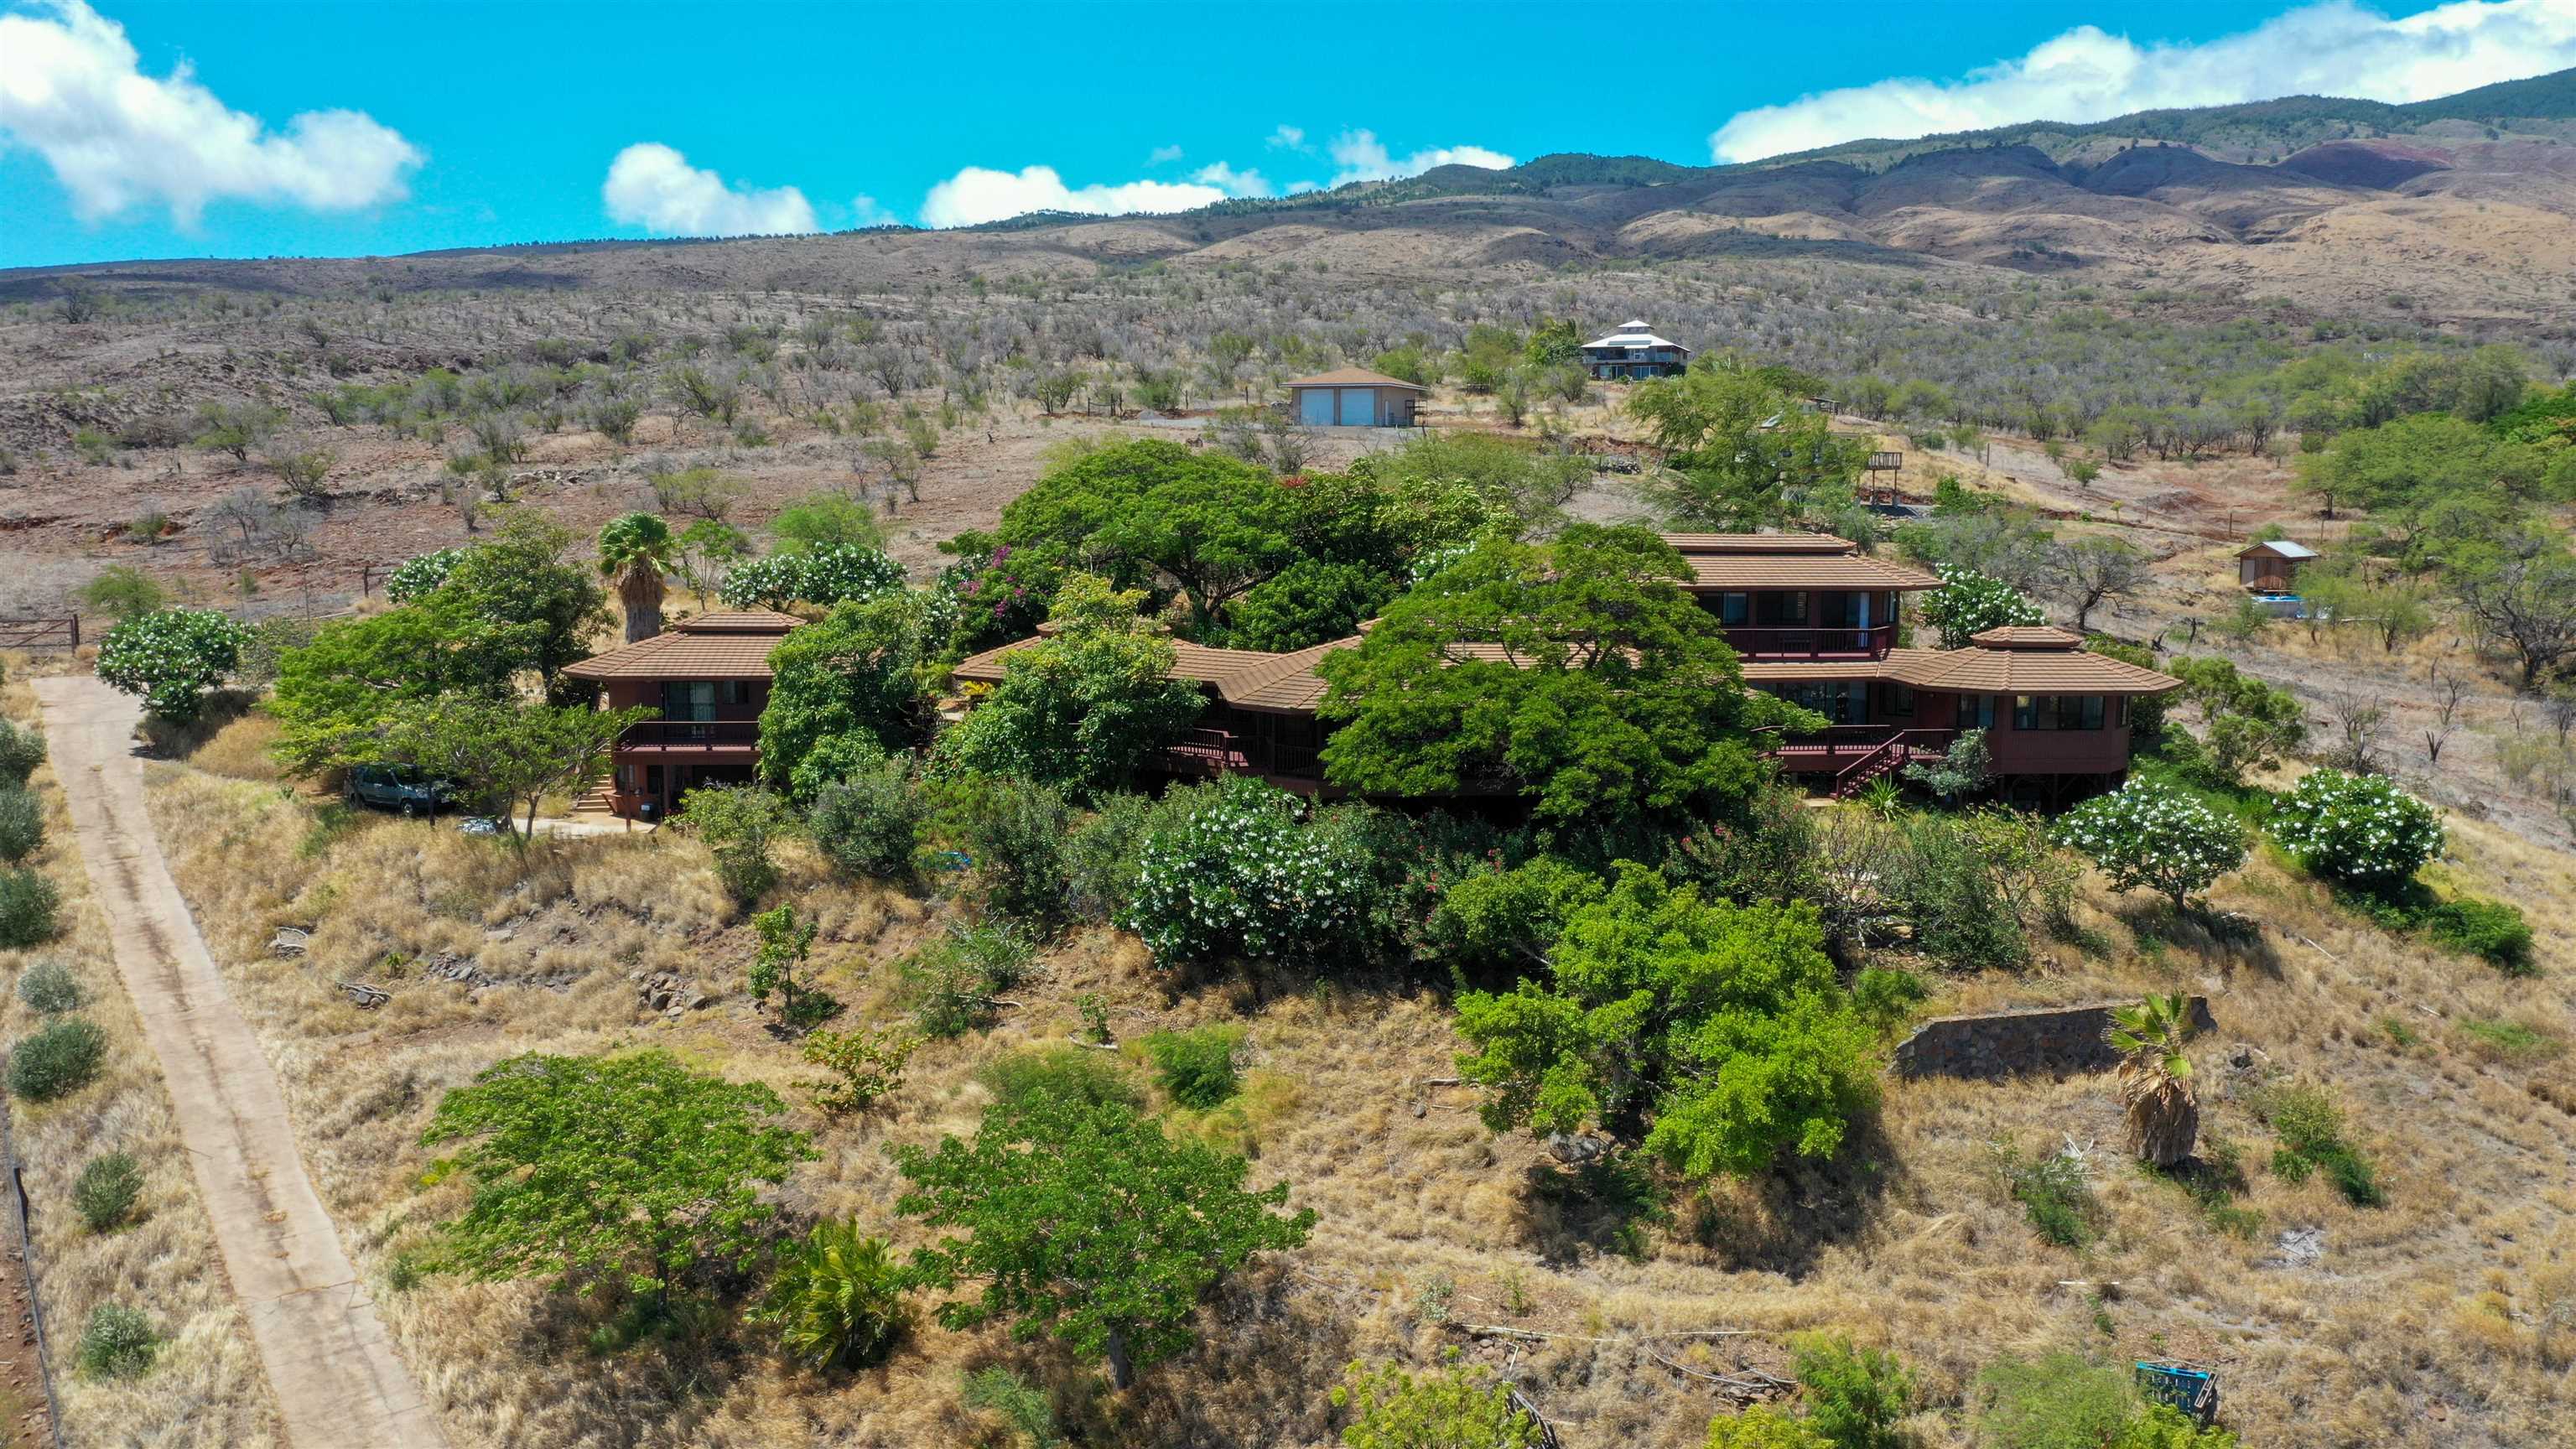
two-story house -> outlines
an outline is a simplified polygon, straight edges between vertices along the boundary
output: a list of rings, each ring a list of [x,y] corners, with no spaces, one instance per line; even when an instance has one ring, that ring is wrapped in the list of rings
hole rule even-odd
[[[613,813],[631,819],[666,819],[686,791],[700,786],[751,783],[758,773],[758,718],[767,701],[771,678],[769,652],[803,620],[772,610],[714,612],[683,620],[663,632],[568,666],[566,676],[598,683],[603,707],[617,709],[645,706],[659,710],[659,718],[629,727],[614,746],[608,800]]]
[[[1582,365],[1594,380],[1633,380],[1676,375],[1686,370],[1693,349],[1654,334],[1644,320],[1634,318],[1620,325],[1620,330],[1582,345]]]
[[[1967,729],[1983,729],[1998,788],[2016,798],[2054,805],[2119,784],[2130,759],[2129,701],[2180,687],[2171,677],[2086,651],[2081,634],[2047,626],[1990,630],[1956,650],[1903,646],[1902,598],[1943,587],[1935,575],[1865,555],[1850,540],[1815,534],[1667,534],[1693,570],[1689,589],[1722,626],[1748,684],[1816,710],[1828,723],[1816,734],[1783,741],[1772,752],[1783,771],[1835,794],[1850,793],[1917,760],[1938,757]],[[1174,674],[1203,684],[1210,702],[1192,734],[1166,754],[1165,769],[1178,776],[1250,772],[1302,793],[1341,793],[1324,781],[1318,757],[1327,730],[1316,714],[1326,688],[1315,667],[1328,653],[1360,643],[1356,635],[1284,655],[1177,645]],[[1018,642],[968,658],[954,672],[959,682],[998,682]]]

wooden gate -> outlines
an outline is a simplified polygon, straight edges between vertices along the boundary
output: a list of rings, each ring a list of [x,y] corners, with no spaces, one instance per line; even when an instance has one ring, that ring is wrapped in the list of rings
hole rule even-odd
[[[56,617],[0,617],[0,648],[33,649],[76,649],[80,643],[80,620],[75,614]]]

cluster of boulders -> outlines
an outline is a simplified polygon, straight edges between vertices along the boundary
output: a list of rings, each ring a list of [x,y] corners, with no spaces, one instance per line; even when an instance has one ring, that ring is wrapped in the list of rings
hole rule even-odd
[[[638,983],[639,1004],[642,1009],[659,1013],[666,1017],[676,1018],[688,1011],[700,1009],[709,1004],[709,996],[689,979],[672,973],[635,971],[629,977]]]

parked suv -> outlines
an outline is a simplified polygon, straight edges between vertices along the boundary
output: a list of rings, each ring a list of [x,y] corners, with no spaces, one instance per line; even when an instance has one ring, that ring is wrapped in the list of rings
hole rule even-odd
[[[431,779],[412,767],[395,765],[359,765],[348,769],[345,791],[351,801],[397,811],[406,816],[432,815],[453,803],[452,788],[445,782]]]

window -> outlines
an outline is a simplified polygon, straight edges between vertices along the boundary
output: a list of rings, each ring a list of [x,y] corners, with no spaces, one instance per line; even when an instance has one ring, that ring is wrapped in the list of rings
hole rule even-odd
[[[1718,612],[1721,623],[1725,625],[1743,625],[1748,623],[1750,618],[1750,599],[1748,594],[1740,592],[1731,592],[1718,595]]]
[[[1881,707],[1883,712],[1892,718],[1911,719],[1915,713],[1915,700],[1912,688],[1900,682],[1889,681],[1882,685]]]
[[[1996,714],[1994,696],[1962,694],[1956,698],[1956,727],[1961,730],[1993,730]]]
[[[1790,702],[1825,715],[1829,724],[1848,725],[1866,724],[1868,716],[1868,684],[1862,680],[1769,685],[1773,692]]]
[[[2017,696],[2013,726],[2017,730],[2042,731],[2101,730],[2105,724],[2105,698],[2101,696],[2048,695],[2044,696]]]
[[[718,696],[718,685],[712,681],[664,681],[661,686],[663,719],[675,721],[710,721],[714,719]]]

